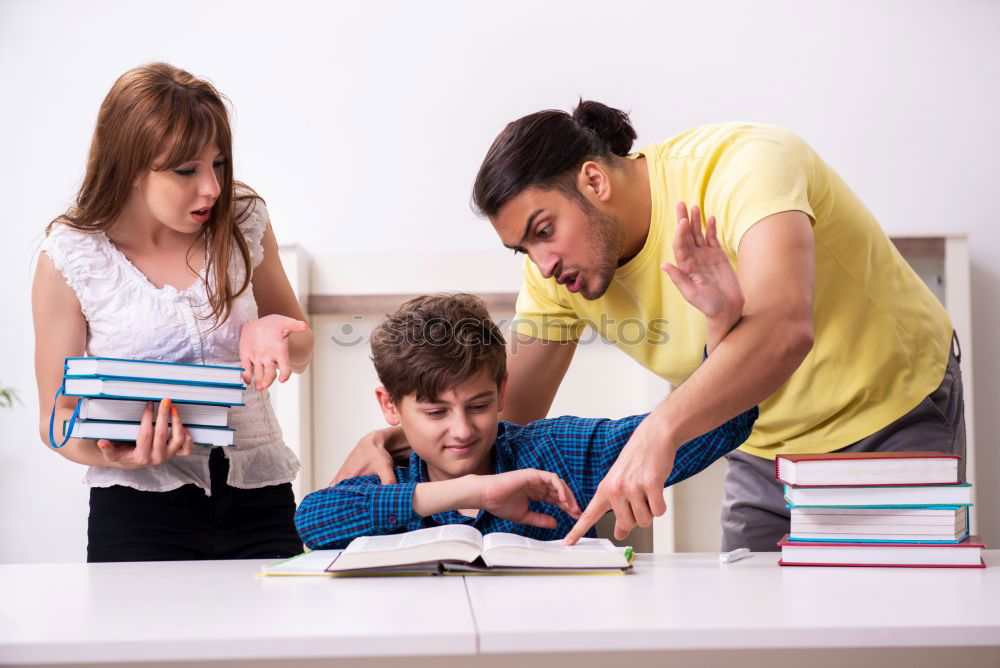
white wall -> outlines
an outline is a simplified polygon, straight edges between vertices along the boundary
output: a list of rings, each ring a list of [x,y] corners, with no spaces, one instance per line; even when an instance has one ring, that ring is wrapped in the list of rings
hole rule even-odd
[[[1000,3],[981,1],[767,2],[345,2],[73,2],[8,0],[0,3],[0,219],[3,223],[0,295],[0,383],[20,388],[25,406],[0,414],[0,562],[77,560],[83,558],[86,499],[78,467],[47,451],[37,440],[29,298],[30,262],[43,226],[69,203],[79,180],[98,104],[117,75],[134,65],[162,58],[213,80],[235,105],[237,174],[266,196],[280,242],[300,244],[312,253],[314,292],[406,292],[431,289],[514,290],[518,283],[516,265],[468,207],[470,186],[485,149],[505,122],[544,107],[569,107],[580,94],[631,110],[643,144],[658,141],[692,125],[727,119],[760,120],[800,132],[852,185],[893,235],[967,231],[971,240],[976,381],[981,530],[986,540],[1000,541],[1000,460],[995,445],[1000,426],[1000,352],[994,344],[1000,337],[1000,205],[995,195],[1000,174],[994,154],[1000,145]],[[445,261],[458,255],[485,269],[475,272],[450,272]]]

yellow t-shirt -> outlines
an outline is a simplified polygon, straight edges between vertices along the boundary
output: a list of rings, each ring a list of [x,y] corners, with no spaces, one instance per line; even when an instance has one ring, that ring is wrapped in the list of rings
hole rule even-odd
[[[577,340],[588,325],[647,368],[676,386],[700,365],[706,334],[705,317],[686,302],[659,265],[672,262],[676,203],[699,204],[705,216],[716,215],[720,243],[735,267],[740,239],[751,226],[769,215],[792,210],[805,212],[813,221],[816,261],[813,349],[786,383],[761,404],[760,417],[742,450],[772,460],[779,453],[830,452],[867,437],[911,410],[941,383],[949,355],[952,327],[945,310],[895,248],[866,207],[837,174],[796,135],[769,125],[725,123],[695,128],[639,152],[646,157],[651,184],[652,214],[648,237],[640,253],[617,270],[608,291],[593,302],[540,275],[536,266],[526,258],[514,331],[547,340]]]

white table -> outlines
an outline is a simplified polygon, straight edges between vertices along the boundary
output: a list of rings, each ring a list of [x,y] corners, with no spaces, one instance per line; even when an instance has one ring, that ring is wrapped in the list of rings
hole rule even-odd
[[[476,653],[476,637],[462,578],[417,578],[341,579],[302,577],[261,578],[254,575],[266,561],[239,561],[94,564],[0,565],[0,663],[147,662],[313,658],[382,656],[469,655]]]
[[[639,555],[633,575],[580,577],[560,576],[337,579],[304,577],[254,578],[261,561],[98,564],[0,565],[0,663],[59,664],[82,662],[129,665],[180,662],[316,666],[336,659],[338,666],[406,665],[411,666],[602,666],[723,665],[741,668],[758,665],[896,665],[1000,666],[1000,551],[986,552],[987,569],[779,568],[776,553],[761,554],[721,567],[715,554]]]
[[[778,553],[758,553],[732,564],[720,565],[716,554],[638,555],[635,577],[555,578],[467,578],[467,585],[478,628],[480,652],[490,654],[519,653],[616,652],[625,648],[642,653],[673,651],[741,651],[736,665],[745,665],[745,650],[971,647],[1000,647],[1000,551],[987,552],[987,569],[933,569],[778,567]],[[994,665],[1000,666],[999,651]]]

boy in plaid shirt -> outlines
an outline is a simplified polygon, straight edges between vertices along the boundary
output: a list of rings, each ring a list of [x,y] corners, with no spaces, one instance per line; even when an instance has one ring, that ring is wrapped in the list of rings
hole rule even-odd
[[[506,344],[481,300],[468,294],[417,297],[405,303],[377,327],[371,338],[372,357],[381,383],[375,394],[387,423],[401,427],[412,450],[407,467],[395,467],[396,484],[382,484],[377,474],[353,477],[307,495],[294,516],[299,535],[310,549],[343,548],[355,537],[396,533],[445,524],[469,524],[483,533],[509,532],[547,541],[565,537],[645,414],[617,420],[562,417],[518,425],[497,419],[503,407],[506,376]],[[667,487],[697,473],[747,440],[759,412],[755,407],[706,434],[683,444],[677,451]],[[738,314],[724,322],[709,321],[708,354],[740,318]],[[640,526],[649,526],[650,518],[635,518]]]

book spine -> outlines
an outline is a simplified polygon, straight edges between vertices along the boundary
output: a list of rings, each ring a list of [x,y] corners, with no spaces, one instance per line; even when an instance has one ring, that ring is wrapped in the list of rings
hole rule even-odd
[[[85,397],[81,399],[79,419],[89,421],[118,422],[140,422],[147,402],[134,400],[100,399]],[[228,426],[228,408],[203,404],[177,403],[182,423],[185,427],[203,427],[216,428]],[[196,418],[194,409],[200,406],[212,411],[212,415],[204,415]],[[158,412],[154,404],[152,415],[154,425],[157,419]],[[115,408],[107,407],[103,402],[119,405]]]
[[[226,389],[238,389],[243,390],[247,388],[244,384],[222,383],[198,381],[192,381],[168,379],[119,376],[93,374],[87,375],[65,374],[63,379],[94,379],[115,381],[133,383],[151,383],[171,385],[177,385]]]
[[[147,396],[125,395],[117,395],[100,392],[94,393],[84,393],[67,391],[62,394],[69,397],[78,397],[99,399],[114,400],[149,401],[158,402],[168,397],[161,396],[151,397]],[[223,407],[244,406],[245,402],[210,401],[202,399],[187,399],[174,397],[170,399],[174,403],[199,404],[209,406],[219,406]]]

